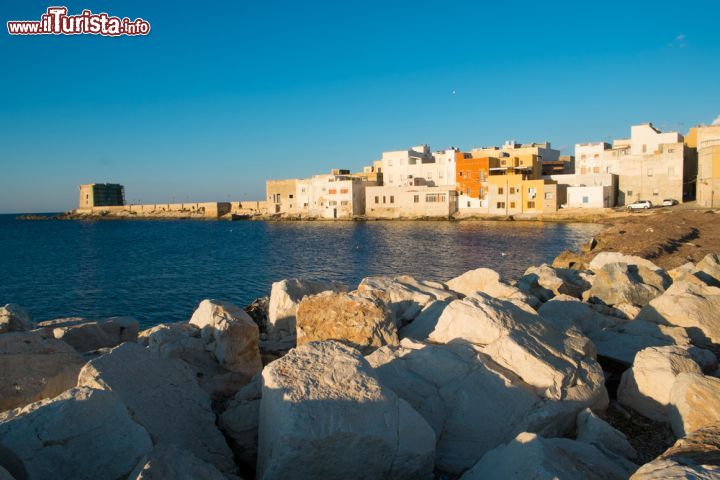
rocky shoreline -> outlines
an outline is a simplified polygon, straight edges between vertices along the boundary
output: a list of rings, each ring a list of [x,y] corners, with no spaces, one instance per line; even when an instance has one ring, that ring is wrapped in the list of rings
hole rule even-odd
[[[713,253],[669,271],[644,258],[597,249],[603,241],[591,243],[572,268],[533,266],[513,282],[483,267],[442,283],[403,276],[366,277],[356,287],[310,279],[287,279],[274,283],[270,295],[242,309],[225,301],[203,300],[187,322],[161,324],[142,332],[133,317],[118,317],[96,320],[73,318],[34,323],[20,306],[7,304],[0,312],[0,479],[251,479],[311,478],[462,479],[586,478],[601,479],[720,478],[720,313],[720,258]]]

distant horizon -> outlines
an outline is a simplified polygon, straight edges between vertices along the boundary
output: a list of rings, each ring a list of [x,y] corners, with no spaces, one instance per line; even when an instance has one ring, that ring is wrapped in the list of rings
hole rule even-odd
[[[164,1],[149,3],[132,0],[115,5],[91,0],[64,4],[73,15],[85,10],[150,21],[153,30],[146,36],[112,38],[89,35],[0,36],[6,74],[0,80],[0,213],[38,213],[76,208],[78,185],[85,183],[123,183],[128,203],[149,203],[263,200],[266,179],[306,177],[342,167],[355,171],[381,157],[381,153],[426,143],[435,151],[455,146],[466,152],[473,147],[499,145],[510,138],[523,143],[548,141],[564,154],[574,154],[574,144],[627,138],[632,124],[652,122],[658,129],[686,134],[691,126],[711,123],[720,116],[720,39],[715,30],[720,4],[707,0],[681,10],[669,2],[606,2],[599,6],[558,1],[550,5],[518,0],[498,4],[458,1],[435,5],[404,1],[389,3],[369,0],[360,5],[322,1],[303,5],[287,2],[265,5],[217,2],[210,13]],[[38,19],[50,3],[11,0],[0,5],[2,21]],[[622,10],[626,22],[601,13]]]

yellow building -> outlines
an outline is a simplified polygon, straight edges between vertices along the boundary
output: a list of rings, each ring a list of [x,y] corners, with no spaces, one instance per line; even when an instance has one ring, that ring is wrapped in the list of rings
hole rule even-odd
[[[488,195],[489,213],[496,215],[511,215],[524,213],[533,214],[549,213],[556,211],[560,200],[556,182],[542,179],[542,163],[537,155],[518,155],[520,156],[502,157],[498,158],[496,164],[490,168],[490,175],[488,179]]]

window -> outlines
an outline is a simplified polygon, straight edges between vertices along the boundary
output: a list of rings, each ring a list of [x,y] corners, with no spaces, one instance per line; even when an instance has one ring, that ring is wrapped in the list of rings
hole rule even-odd
[[[331,189],[327,192],[332,195],[337,194],[337,189]]]
[[[479,177],[481,182],[484,182],[485,180],[485,172],[483,171],[481,171]]]
[[[394,196],[391,195],[390,198],[390,203],[393,204],[394,204]]]
[[[593,168],[593,173],[596,174],[600,173],[600,167],[596,167],[598,166],[594,167]]]
[[[674,153],[675,150],[672,148],[670,148],[666,151],[669,153]]]
[[[646,153],[647,149],[647,145],[643,144],[642,147],[642,153]]]
[[[509,194],[511,194],[511,195],[516,193],[515,190],[516,190],[515,187],[510,187],[509,190]]]
[[[438,176],[441,179],[445,178],[444,177],[444,172],[441,170],[440,169]]]
[[[496,207],[498,209],[504,209],[505,207],[505,202],[497,202]]]
[[[442,203],[446,202],[446,194],[442,193],[443,194],[426,194],[425,199],[426,202],[431,203]]]
[[[459,173],[460,178],[461,177],[463,177],[463,173],[461,170]]]
[[[628,190],[627,192],[627,196],[631,196],[633,195],[633,191],[632,190]]]
[[[385,204],[386,202],[386,196],[383,196],[382,199],[382,203]]]
[[[308,207],[308,203],[304,203],[303,205],[304,207]]]
[[[414,195],[413,199],[414,203],[419,203],[420,196],[418,195]]]
[[[379,196],[375,196],[375,204],[379,204]]]
[[[534,209],[535,207],[535,201],[528,201],[527,204],[527,208],[530,209]]]
[[[293,199],[293,194],[290,194],[289,197],[291,199]]]
[[[393,162],[392,159],[388,159],[388,166],[392,167],[393,166]]]
[[[349,205],[349,201],[343,200],[345,201],[341,201],[341,206],[345,206]]]
[[[469,200],[467,203],[467,207],[470,208],[471,207],[471,203]]]
[[[584,204],[588,204],[589,202],[589,197],[587,196],[583,196],[582,199],[582,203]]]
[[[484,187],[480,187],[479,194],[479,198],[485,198],[485,191]]]
[[[516,206],[515,202],[510,202],[510,208],[514,209]]]
[[[594,159],[598,159],[599,158],[599,154],[594,154],[593,157]]]
[[[301,193],[306,193],[306,188],[304,187],[301,188]]]
[[[581,169],[581,173],[582,175],[586,175],[587,173],[587,169],[586,167],[582,167]]]
[[[544,197],[546,200],[550,200],[553,199],[553,194],[550,192],[546,192],[544,196]]]
[[[582,154],[581,157],[582,160],[584,160],[588,157],[587,156],[586,154]]]
[[[498,189],[498,193],[499,195],[503,195],[504,193],[504,189],[503,187],[499,187]]]
[[[658,189],[654,189],[653,192],[653,196],[659,196],[659,192]]]
[[[337,206],[337,201],[329,201],[328,204],[330,206]]]
[[[348,193],[348,189],[346,188],[340,190],[340,194],[346,194]]]

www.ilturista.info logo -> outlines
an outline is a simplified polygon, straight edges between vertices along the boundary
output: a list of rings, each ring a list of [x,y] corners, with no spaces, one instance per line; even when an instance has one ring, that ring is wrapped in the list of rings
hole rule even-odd
[[[133,35],[147,35],[150,31],[150,23],[142,18],[138,18],[132,21],[128,18],[122,18],[110,16],[106,13],[93,14],[90,10],[84,10],[78,15],[67,15],[68,7],[48,7],[46,13],[42,15],[40,21],[7,21],[8,33],[14,35],[66,35],[89,34],[109,36]]]

